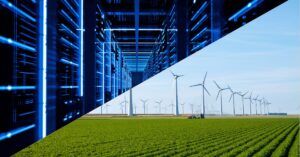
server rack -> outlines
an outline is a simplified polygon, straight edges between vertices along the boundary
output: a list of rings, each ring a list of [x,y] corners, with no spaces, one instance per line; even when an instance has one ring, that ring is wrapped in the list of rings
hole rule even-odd
[[[0,60],[1,67],[0,70],[1,74],[0,81],[0,103],[1,101],[0,110],[1,111],[0,118],[0,154],[7,155],[28,145],[38,139],[39,125],[37,116],[39,115],[38,100],[38,67],[39,33],[39,2],[27,0],[19,1],[0,0],[0,20],[3,22],[0,27],[0,45],[1,49]],[[22,141],[22,143],[15,145],[18,141]]]
[[[213,12],[211,10],[211,5],[212,5],[210,0],[205,0],[207,1],[197,1],[192,3],[190,10],[190,14],[189,20],[190,18],[189,29],[189,39],[188,39],[190,42],[189,46],[190,53],[192,53],[196,52],[207,45],[211,42],[211,36],[210,32],[211,28],[211,19],[210,21]]]
[[[56,41],[57,45],[57,68],[57,85],[57,96],[56,111],[57,115],[56,124],[58,128],[81,116],[82,112],[81,87],[81,57],[81,48],[82,44],[80,28],[81,22],[81,0],[62,0],[57,2],[57,37]]]
[[[101,2],[97,2],[96,17],[96,39],[97,51],[101,51],[101,54],[99,54],[98,62],[100,67],[103,68],[98,70],[100,75],[98,75],[99,79],[96,83],[101,87],[96,90],[99,91],[97,98],[98,104],[101,105],[106,102],[110,100],[129,89],[131,87],[131,83],[128,83],[128,81],[131,81],[131,75],[127,68],[126,62],[124,62],[124,57],[122,51],[119,46],[114,34],[111,30],[111,24],[109,20],[105,17],[105,13],[102,10]]]
[[[103,104],[104,104],[104,95],[105,91],[104,84],[105,75],[104,71],[105,65],[104,66],[105,50],[105,34],[104,30],[105,26],[105,21],[103,12],[101,10],[100,5],[101,4],[97,3],[96,8],[96,30],[95,28],[96,41],[95,46],[96,44],[96,74],[97,72],[96,79],[96,105],[99,106]]]
[[[167,66],[171,66],[175,64],[178,60],[176,52],[176,41],[177,35],[176,31],[177,27],[176,28],[177,23],[176,19],[175,4],[173,4],[173,5],[170,12],[168,16],[169,22],[170,28],[169,26],[168,35],[168,47],[169,51],[168,55],[169,61],[169,65]]]

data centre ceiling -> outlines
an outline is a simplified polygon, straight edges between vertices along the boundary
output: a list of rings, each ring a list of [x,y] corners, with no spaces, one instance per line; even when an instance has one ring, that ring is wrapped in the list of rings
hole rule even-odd
[[[174,0],[103,0],[101,5],[105,13],[106,17],[111,23],[111,28],[110,30],[114,36],[117,44],[118,44],[124,56],[126,64],[127,64],[129,71],[144,71],[151,53],[152,53],[154,48],[155,44],[161,44],[156,42],[156,40],[161,32],[163,28],[163,23],[167,16],[170,11],[173,1]]]

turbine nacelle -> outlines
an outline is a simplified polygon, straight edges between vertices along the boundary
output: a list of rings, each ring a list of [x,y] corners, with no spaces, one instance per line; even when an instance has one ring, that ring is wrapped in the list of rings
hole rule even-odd
[[[171,74],[173,75],[174,79],[177,79],[185,75],[180,75],[173,73],[170,69]]]

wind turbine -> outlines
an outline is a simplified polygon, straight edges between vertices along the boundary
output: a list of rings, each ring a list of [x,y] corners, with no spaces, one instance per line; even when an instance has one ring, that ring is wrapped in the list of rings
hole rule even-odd
[[[148,99],[145,100],[141,99],[139,100],[143,103],[144,115],[146,114],[146,104],[148,100]]]
[[[183,103],[181,104],[182,110],[182,114],[184,114],[184,107],[185,103]]]
[[[193,116],[194,114],[194,104],[190,104],[192,113]]]
[[[262,115],[262,103],[264,98],[258,100],[260,107],[260,115]]]
[[[123,114],[123,108],[124,106],[122,101],[119,105],[120,105],[121,114]]]
[[[235,116],[236,115],[235,108],[235,95],[240,93],[236,92],[234,92],[228,85],[229,90],[230,88],[231,94],[229,101],[230,102],[232,98],[233,106],[233,115]]]
[[[161,114],[161,106],[162,100],[157,101],[154,103],[157,103],[159,108],[159,114]]]
[[[257,94],[256,98],[252,99],[255,101],[256,111],[256,116],[257,114],[257,104],[258,98],[259,96]]]
[[[250,95],[250,96],[244,99],[249,99],[250,111],[250,116],[252,113],[252,91]]]
[[[268,115],[268,112],[270,112],[265,110],[268,110],[268,105],[272,103],[268,102],[267,98],[266,100],[265,98],[263,104],[264,102],[264,114]]]
[[[223,91],[228,89],[230,88],[222,88],[218,85],[216,81],[214,81],[215,84],[219,90],[217,95],[216,100],[217,100],[220,94],[220,99],[221,107],[220,105],[221,109],[221,117],[223,114],[223,106],[222,93]]]
[[[172,115],[174,112],[174,104],[173,103],[168,106],[171,106],[171,111]]]
[[[249,92],[248,91],[243,94],[239,93],[237,94],[240,95],[242,99],[243,111],[243,116],[245,114],[244,109],[244,99],[245,95]]]
[[[271,103],[267,101],[266,103],[267,107],[267,112],[268,114],[266,115],[269,115],[269,106]]]
[[[175,101],[175,115],[178,116],[179,114],[179,107],[178,102],[179,104],[178,99],[178,86],[177,79],[185,75],[179,75],[175,74],[171,71],[170,71],[173,76],[173,77],[175,81],[175,92],[176,96]]]
[[[203,116],[205,116],[205,91],[209,96],[210,94],[206,88],[205,86],[205,82],[207,74],[207,72],[206,72],[202,83],[193,85],[189,87],[194,87],[201,86],[202,88],[203,103]]]
[[[126,113],[127,105],[128,101],[125,99],[122,103],[121,101],[122,105],[124,102],[125,108],[125,115],[127,112]]]

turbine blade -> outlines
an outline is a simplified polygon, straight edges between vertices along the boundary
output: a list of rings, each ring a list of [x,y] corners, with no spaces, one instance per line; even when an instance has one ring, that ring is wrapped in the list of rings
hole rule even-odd
[[[206,88],[207,87],[203,86],[204,89],[209,96],[210,94]]]
[[[230,102],[233,96],[233,94],[231,94],[229,101]]]
[[[170,69],[171,74],[175,77],[175,75]]]
[[[220,90],[221,88],[217,83],[214,79],[215,86],[216,85]]]
[[[217,100],[221,91],[220,89],[217,95],[216,100]]]
[[[202,84],[194,84],[196,85],[191,85],[190,87],[202,86]]]
[[[207,75],[207,72],[206,72],[204,77],[203,84],[204,85]]]
[[[247,93],[248,95],[248,91],[244,93],[243,95],[244,97]]]
[[[233,91],[229,85],[228,84],[228,88],[233,94]]]

